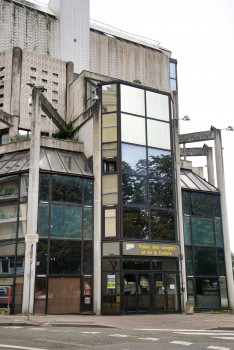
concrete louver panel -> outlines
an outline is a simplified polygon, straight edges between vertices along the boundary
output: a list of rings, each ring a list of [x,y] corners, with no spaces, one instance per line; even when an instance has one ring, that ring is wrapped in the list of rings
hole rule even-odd
[[[0,109],[0,122],[4,123],[6,125],[11,127],[12,125],[13,127],[13,117],[11,115]]]
[[[67,126],[65,122],[62,118],[53,107],[51,103],[47,100],[45,96],[41,94],[41,108],[46,115],[50,118],[52,118],[53,122],[59,129],[63,131],[67,131]]]

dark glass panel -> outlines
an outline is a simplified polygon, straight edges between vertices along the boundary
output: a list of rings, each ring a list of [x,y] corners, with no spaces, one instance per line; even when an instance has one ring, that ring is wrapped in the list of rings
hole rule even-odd
[[[112,272],[103,272],[103,294],[120,294],[120,272],[114,272],[110,271]]]
[[[131,173],[135,173],[143,175],[146,175],[147,173],[146,151],[146,147],[137,146],[128,144],[122,143],[122,172]]]
[[[109,271],[120,270],[120,260],[118,259],[103,259],[103,271]]]
[[[224,277],[220,277],[219,280],[220,295],[221,303],[221,307],[228,307],[228,300],[227,289],[226,278]]]
[[[146,210],[135,208],[130,208],[124,207],[123,210],[123,236],[124,238],[137,239],[148,239],[149,237],[148,220],[148,210]]]
[[[83,239],[92,239],[93,235],[93,208],[89,208],[85,207],[83,209]]]
[[[194,275],[193,270],[193,260],[192,247],[185,247],[185,252],[186,268],[186,275],[188,276],[192,276]]]
[[[191,239],[191,234],[190,221],[190,217],[183,216],[183,220],[184,236],[185,244],[191,245],[192,244]]]
[[[0,204],[12,202],[17,202],[18,200],[18,196],[19,180],[19,176],[17,175],[11,175],[13,176],[9,176],[0,178]]]
[[[110,296],[103,296],[102,299],[103,300],[102,305],[102,312],[105,313],[111,313],[109,314],[116,313],[120,313],[120,296],[112,296],[108,295]]]
[[[195,274],[198,275],[203,275],[208,276],[213,275],[217,275],[216,260],[215,248],[194,247],[194,254],[195,270]]]
[[[86,241],[84,242],[83,243],[83,273],[89,275],[93,273],[93,245],[92,241]]]
[[[47,274],[47,270],[48,252],[48,241],[46,240],[39,240],[37,247],[37,255],[36,270],[36,274],[39,275],[39,274],[43,275]]]
[[[51,241],[50,244],[50,274],[81,274],[81,242],[73,241]]]
[[[28,180],[29,174],[27,173],[25,174],[21,174],[20,185],[20,200],[21,202],[25,202],[27,201],[28,191]]]
[[[218,262],[218,275],[221,276],[226,276],[225,261],[224,250],[222,248],[218,248],[217,250]]]
[[[153,260],[153,270],[166,271],[177,271],[178,269],[178,261],[174,260]]]
[[[72,203],[81,204],[82,202],[82,178],[69,176],[57,175],[53,175],[52,178],[52,201],[55,201],[67,203]]]
[[[39,314],[44,315],[46,310],[45,311],[46,303],[46,277],[36,277],[35,282],[35,295],[34,310],[34,314]]]
[[[137,283],[136,278],[136,274],[124,274],[124,297],[123,295],[124,301],[124,310],[127,312],[136,312],[136,305],[137,291],[136,293],[137,288],[136,283]]]
[[[122,190],[123,204],[135,205],[142,206],[147,206],[148,204],[148,197],[147,182],[147,178],[142,177],[138,177],[126,175],[122,175]]]
[[[59,237],[64,238],[81,238],[82,218],[82,208],[73,206],[55,205],[51,205],[51,220],[50,237],[59,238]]]
[[[102,86],[102,113],[105,113],[115,111],[117,110],[117,97],[116,84],[111,84],[113,85],[108,85]]]
[[[150,262],[149,260],[137,259],[123,259],[123,269],[126,270],[150,270]]]
[[[193,294],[194,292],[194,288],[193,279],[188,279],[187,283],[188,281],[188,294]]]
[[[44,201],[49,201],[50,195],[50,176],[51,175],[47,174],[40,173],[40,177],[39,192],[39,200]]]
[[[218,279],[216,278],[196,278],[196,287],[197,303],[196,307],[205,308],[207,308],[220,307],[219,296],[219,290]]]
[[[93,205],[93,180],[91,179],[84,179],[84,205]]]
[[[48,237],[49,219],[49,204],[43,204],[39,203],[38,212],[38,233],[40,238],[45,237],[45,238]]]
[[[164,240],[175,241],[175,229],[174,216],[174,212],[168,211],[155,210],[151,210],[151,239],[156,240]]]
[[[171,152],[158,149],[148,148],[148,163],[149,175],[157,177],[167,177],[171,178],[172,176],[172,163]]]
[[[103,171],[106,173],[110,172],[111,173],[116,172],[117,170],[116,165],[116,161],[104,161],[103,164]]]
[[[214,216],[217,217],[221,217],[221,212],[220,197],[219,195],[213,195],[213,200],[214,212]]]
[[[159,180],[153,179],[149,179],[149,183],[150,201],[150,206],[152,207],[156,207],[169,208],[167,209],[173,208],[174,204],[173,199],[173,185],[172,181],[165,180],[163,179]]]
[[[189,195],[190,195],[188,191],[182,191],[182,196],[183,210],[183,214],[190,215],[190,206]]]
[[[222,227],[222,223],[220,219],[216,219],[214,220],[215,224],[215,230],[216,240],[216,244],[217,246],[221,246],[221,247],[223,246],[223,242]]]
[[[212,196],[209,194],[192,192],[191,195],[191,203],[192,215],[205,216],[213,216],[212,207],[212,200],[211,202]]]
[[[192,217],[192,222],[193,240],[193,244],[212,245],[214,245],[214,234],[213,223],[213,219],[203,218]]]

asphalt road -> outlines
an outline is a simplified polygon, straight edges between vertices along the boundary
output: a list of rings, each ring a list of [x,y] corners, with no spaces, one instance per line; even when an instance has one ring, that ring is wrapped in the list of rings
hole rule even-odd
[[[14,326],[0,326],[0,349],[44,350],[61,349],[77,350],[79,349],[86,350],[90,349],[105,350],[109,349],[118,350],[168,350],[177,350],[186,349],[191,350],[195,349],[234,350],[234,331],[181,330],[158,330],[154,327],[134,328],[130,329],[110,328],[57,327],[30,327],[24,326],[20,327]]]

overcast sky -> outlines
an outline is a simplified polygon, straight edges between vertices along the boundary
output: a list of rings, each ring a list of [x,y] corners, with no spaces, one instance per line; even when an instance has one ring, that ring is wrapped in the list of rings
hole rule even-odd
[[[228,126],[234,126],[233,96],[234,88],[234,72],[232,60],[234,56],[234,47],[233,43],[234,35],[234,0],[120,0],[116,1],[104,0],[90,0],[90,18],[94,19],[132,33],[160,41],[161,45],[172,51],[172,57],[178,59],[178,77],[179,105],[180,119],[186,114],[191,118],[190,122],[181,122],[181,133],[209,130],[211,125],[217,128],[224,129]],[[234,139],[234,133],[223,130],[222,135],[225,171],[231,249],[234,253],[234,223],[233,182],[234,167],[233,163]],[[195,166],[207,165],[204,157],[193,161]],[[39,0],[47,5],[48,1]],[[213,146],[211,142],[206,144]]]

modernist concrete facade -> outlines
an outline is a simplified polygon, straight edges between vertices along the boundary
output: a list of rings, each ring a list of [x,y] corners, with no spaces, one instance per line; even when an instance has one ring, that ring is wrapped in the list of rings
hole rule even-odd
[[[89,22],[89,0],[50,0],[47,9],[22,0],[0,0],[1,29],[0,52],[0,282],[3,295],[11,287],[11,313],[77,313],[116,314],[178,312],[185,310],[187,300],[198,309],[233,309],[233,282],[227,216],[221,138],[220,130],[183,135],[179,135],[179,122],[176,60],[171,58],[171,52],[152,41],[147,41]],[[194,169],[185,156],[206,156],[208,165],[208,182],[203,179],[202,169]],[[211,148],[180,148],[180,145],[202,140],[214,140],[215,158]],[[216,163],[216,176],[213,164],[214,158]]]

